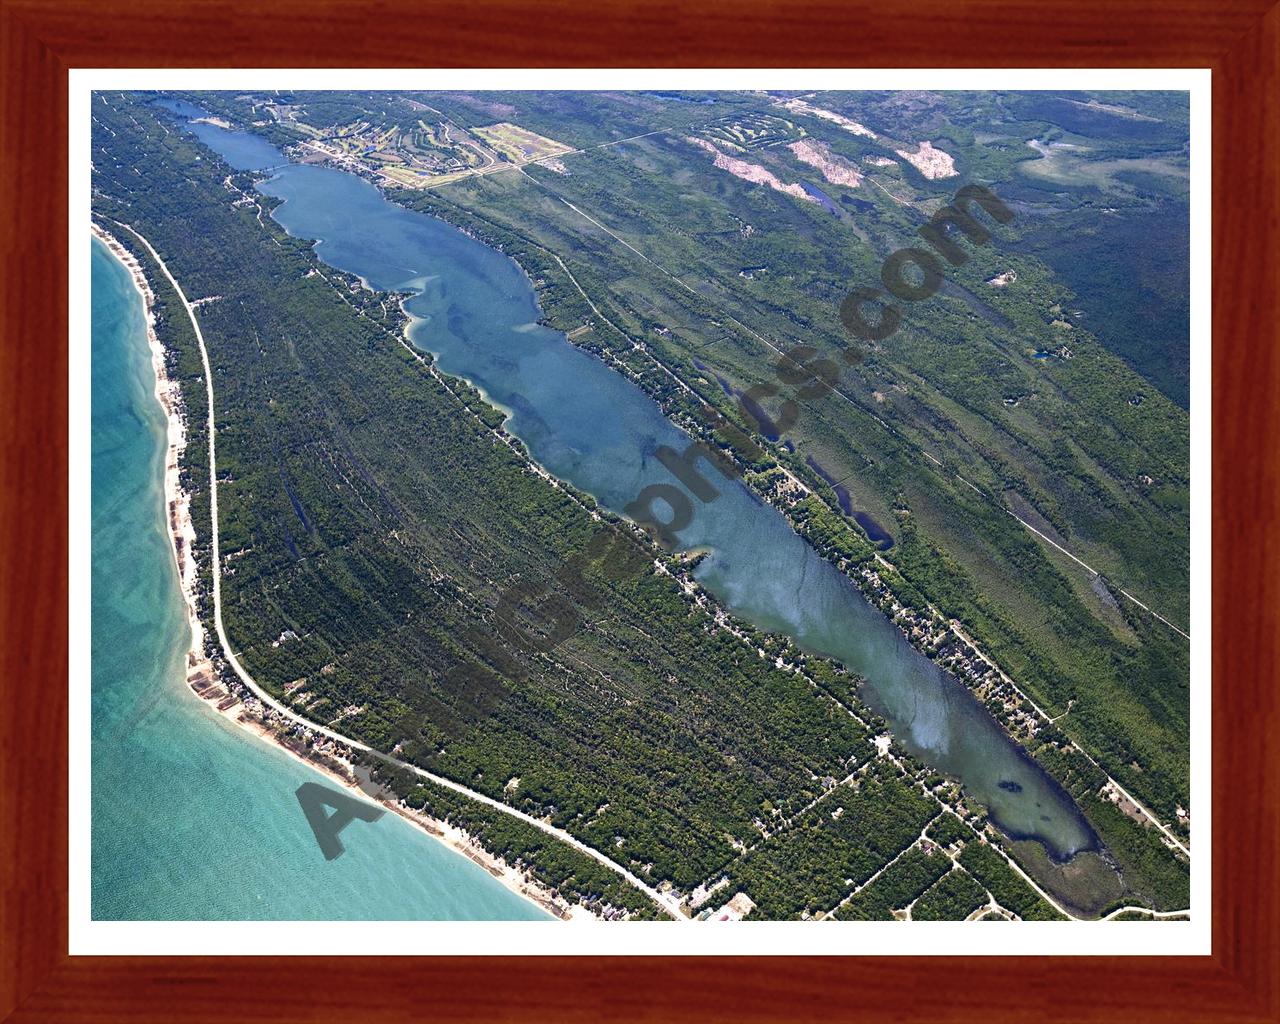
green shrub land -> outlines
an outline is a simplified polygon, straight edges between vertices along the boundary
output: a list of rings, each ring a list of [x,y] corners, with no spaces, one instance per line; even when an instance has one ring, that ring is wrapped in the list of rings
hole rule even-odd
[[[903,910],[911,904],[952,868],[952,860],[940,853],[926,854],[917,847],[912,847],[872,882],[853,896],[831,916],[838,920],[893,920],[895,910]]]
[[[971,875],[961,869],[954,869],[947,874],[914,902],[911,909],[912,920],[964,920],[975,911],[989,903],[988,893]]]

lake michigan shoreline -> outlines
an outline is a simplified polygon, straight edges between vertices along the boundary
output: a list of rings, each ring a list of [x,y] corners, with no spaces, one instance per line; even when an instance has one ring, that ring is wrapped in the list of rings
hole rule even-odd
[[[349,792],[393,812],[453,852],[472,861],[509,890],[560,920],[599,918],[583,906],[571,904],[543,884],[490,851],[466,831],[406,807],[396,799],[369,792],[356,778],[354,765],[331,746],[325,751],[323,764],[287,742],[262,715],[217,684],[215,667],[205,651],[205,630],[197,610],[198,565],[194,556],[195,531],[190,494],[180,485],[181,458],[187,444],[187,419],[179,384],[168,376],[165,349],[155,328],[155,295],[137,257],[99,223],[91,222],[92,233],[128,272],[143,306],[147,340],[155,382],[154,394],[165,416],[166,428],[163,487],[166,525],[189,625],[184,689],[216,715],[284,753]]]

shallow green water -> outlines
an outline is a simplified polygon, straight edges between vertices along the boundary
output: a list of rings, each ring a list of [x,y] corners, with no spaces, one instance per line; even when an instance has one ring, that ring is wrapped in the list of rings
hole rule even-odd
[[[191,694],[183,681],[188,632],[174,561],[164,526],[162,478],[165,425],[154,389],[141,302],[126,270],[95,240],[92,264],[92,910],[95,919],[467,919],[550,920],[538,907],[512,893],[477,866],[388,812],[372,824],[355,822],[342,833],[346,854],[325,862],[293,793],[305,781],[327,782],[316,773],[225,721]]]

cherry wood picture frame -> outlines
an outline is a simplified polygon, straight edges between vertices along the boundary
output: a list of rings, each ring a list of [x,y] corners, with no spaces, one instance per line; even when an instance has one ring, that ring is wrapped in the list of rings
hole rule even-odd
[[[5,253],[0,370],[0,1021],[217,1021],[598,1020],[1280,1021],[1277,692],[1280,467],[1277,230],[1280,169],[1276,122],[1280,101],[1280,7],[1267,0],[1037,0],[881,0],[709,3],[519,0],[464,4],[311,0],[259,4],[186,0],[0,0],[3,112],[0,130],[0,211]],[[1212,69],[1213,133],[1213,836],[1213,934],[1211,957],[874,957],[772,958],[362,957],[333,925],[334,957],[74,957],[68,955],[68,434],[68,69],[79,67],[1206,67]]]

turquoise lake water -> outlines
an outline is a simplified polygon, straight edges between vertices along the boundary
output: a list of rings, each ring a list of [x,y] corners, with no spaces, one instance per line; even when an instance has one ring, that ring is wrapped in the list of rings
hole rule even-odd
[[[389,812],[373,823],[354,822],[342,833],[346,854],[325,862],[293,793],[305,781],[330,785],[323,777],[224,720],[192,695],[184,683],[184,655],[190,639],[163,512],[164,417],[156,399],[141,303],[126,270],[95,239],[92,256],[92,909],[94,919],[167,920],[293,919],[338,920],[551,920],[539,908],[503,887],[483,870]]]

